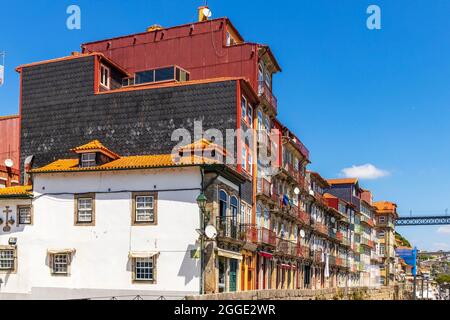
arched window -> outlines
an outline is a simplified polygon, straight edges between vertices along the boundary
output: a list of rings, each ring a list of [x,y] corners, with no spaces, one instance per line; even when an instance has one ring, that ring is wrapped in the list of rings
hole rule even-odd
[[[226,217],[227,215],[228,198],[228,194],[225,191],[221,190],[219,196],[219,213],[220,217]]]
[[[230,203],[231,215],[233,219],[233,220],[237,220],[238,212],[238,201],[237,197],[233,196],[232,196],[230,200]]]

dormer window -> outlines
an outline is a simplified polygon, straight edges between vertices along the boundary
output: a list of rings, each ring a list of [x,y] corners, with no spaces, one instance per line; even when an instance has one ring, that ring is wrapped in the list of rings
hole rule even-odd
[[[85,153],[81,154],[81,167],[84,168],[88,167],[92,167],[96,166],[96,153]]]
[[[100,84],[105,87],[105,88],[110,89],[110,69],[104,65],[101,65],[100,68]]]

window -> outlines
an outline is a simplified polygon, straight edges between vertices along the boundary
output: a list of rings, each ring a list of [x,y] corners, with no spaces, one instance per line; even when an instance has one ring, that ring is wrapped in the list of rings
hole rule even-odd
[[[248,122],[250,127],[252,128],[253,126],[253,108],[249,103],[248,105],[248,113],[247,111],[248,118]]]
[[[228,197],[227,193],[225,191],[221,190],[219,196],[219,211],[220,217],[226,217],[227,215]]]
[[[385,253],[385,245],[384,244],[380,244],[380,255],[384,255]]]
[[[21,225],[27,225],[32,224],[32,211],[30,206],[19,206],[17,209],[19,219],[18,220],[18,224]]]
[[[156,259],[154,256],[152,257],[134,258],[134,280],[137,281],[142,281],[151,282],[155,283],[156,278],[155,275],[155,264],[156,266],[155,259]]]
[[[7,248],[5,249],[0,249],[0,272],[10,272],[14,272],[16,268],[16,266],[15,249],[11,248]]]
[[[157,225],[157,193],[133,193],[133,225]]]
[[[245,146],[243,147],[242,148],[242,168],[246,171],[248,170],[247,163],[247,150]]]
[[[247,101],[245,97],[243,96],[242,95],[241,106],[242,116],[242,120],[247,121]]]
[[[253,160],[252,155],[250,151],[248,151],[248,165],[247,165],[249,173],[252,174],[252,168]]]
[[[384,238],[385,236],[385,231],[379,231],[378,234],[379,239],[380,238]]]
[[[79,194],[75,196],[75,225],[83,225],[92,226],[95,222],[95,194]]]
[[[232,196],[230,200],[230,205],[231,213],[233,220],[235,220],[237,219],[238,209],[238,199],[234,196]]]
[[[252,224],[252,208],[251,206],[247,206],[247,214],[246,223],[248,224]]]
[[[379,216],[379,223],[385,223],[386,221],[386,217],[384,216]]]
[[[96,160],[96,154],[94,153],[85,153],[81,154],[81,167],[84,168],[89,167],[93,167],[97,165]]]
[[[110,87],[110,69],[104,65],[101,65],[100,68],[100,84],[106,88],[109,89]]]
[[[69,254],[67,253],[61,253],[59,254],[54,254],[52,257],[52,273],[56,275],[68,275],[69,271]]]

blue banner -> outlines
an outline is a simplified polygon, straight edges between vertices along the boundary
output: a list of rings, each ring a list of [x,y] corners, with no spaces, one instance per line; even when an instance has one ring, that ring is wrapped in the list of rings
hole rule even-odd
[[[413,267],[412,272],[412,273],[415,277],[417,270],[417,248],[413,248],[415,249],[396,249],[396,254],[405,261],[405,263]]]

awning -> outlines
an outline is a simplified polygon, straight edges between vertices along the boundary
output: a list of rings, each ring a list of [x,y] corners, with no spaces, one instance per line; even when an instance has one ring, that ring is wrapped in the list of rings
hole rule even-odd
[[[224,257],[241,261],[243,259],[241,254],[239,253],[218,248],[217,251],[218,256]]]
[[[159,255],[159,252],[142,252],[132,251],[130,252],[129,253],[129,258],[151,258],[155,256],[155,255]]]
[[[76,249],[72,248],[68,249],[49,249],[48,248],[47,253],[51,255],[56,254],[74,254],[76,251]]]
[[[294,267],[288,264],[281,264],[280,267],[284,269],[290,269],[294,268]]]
[[[273,256],[272,254],[267,252],[261,251],[257,253],[259,254],[257,255],[259,255],[266,258],[272,258]]]

